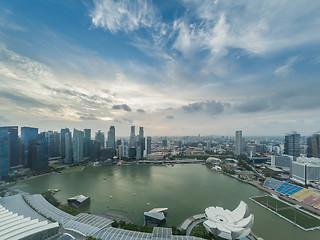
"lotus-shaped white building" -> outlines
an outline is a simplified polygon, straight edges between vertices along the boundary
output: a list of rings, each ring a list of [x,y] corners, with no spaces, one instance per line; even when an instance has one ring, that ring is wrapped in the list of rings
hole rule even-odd
[[[254,220],[254,215],[249,213],[248,207],[245,202],[241,201],[239,205],[236,209],[232,211],[226,210],[220,207],[210,207],[205,209],[205,215],[207,219],[203,224],[207,231],[213,235],[226,239],[232,240],[235,239],[239,239],[247,236],[251,232],[251,228],[253,224]]]

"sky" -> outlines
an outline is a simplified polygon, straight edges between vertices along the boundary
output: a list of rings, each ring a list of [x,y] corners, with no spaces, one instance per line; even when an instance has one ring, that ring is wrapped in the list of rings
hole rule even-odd
[[[234,135],[235,130],[243,130],[243,136],[258,136],[283,135],[295,129],[303,135],[310,135],[320,130],[320,2],[311,0],[304,1],[280,0],[259,1],[253,0],[201,0],[166,0],[160,1],[138,0],[133,1],[123,0],[116,1],[110,0],[13,0],[0,2],[0,126],[14,125],[38,127],[40,131],[59,130],[64,127],[107,131],[111,125],[115,126],[117,136],[129,136],[131,125],[144,127],[146,135],[157,136],[214,135]]]

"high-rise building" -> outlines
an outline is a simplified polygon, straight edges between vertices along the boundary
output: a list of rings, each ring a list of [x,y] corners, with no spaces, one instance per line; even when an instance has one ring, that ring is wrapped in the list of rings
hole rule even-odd
[[[30,161],[30,168],[33,170],[38,171],[45,170],[48,168],[49,158],[49,150],[48,139],[45,135],[45,133],[42,133],[38,135],[37,139],[33,140],[29,142],[29,146],[28,153]]]
[[[30,141],[35,140],[38,136],[38,128],[26,127],[22,127],[21,130],[21,139],[23,146],[24,151],[23,154],[23,163],[24,167],[29,167],[31,163],[29,162],[28,155],[28,146]]]
[[[91,129],[84,129],[84,157],[89,157],[91,156],[90,152],[91,146]]]
[[[146,154],[148,154],[146,155],[151,154],[151,137],[147,137],[147,149]]]
[[[49,157],[56,157],[60,156],[60,135],[57,131],[53,132],[51,131],[49,135],[48,133],[48,143],[49,153]]]
[[[288,155],[299,157],[300,155],[300,134],[293,132],[294,133],[287,134],[285,137],[285,146],[284,153]]]
[[[242,137],[242,131],[236,131],[235,138],[235,155],[239,155],[244,153],[245,148],[244,139]]]
[[[66,144],[65,137],[66,133],[69,133],[70,132],[68,128],[64,128],[66,129],[61,129],[60,132],[60,155],[62,159],[65,159],[66,157]]]
[[[139,154],[140,156],[141,159],[144,155],[145,145],[144,131],[142,126],[141,128],[140,126],[139,131],[137,146],[137,155],[138,153],[138,148],[140,147],[139,151],[141,152]]]
[[[114,126],[110,126],[110,128],[108,132],[108,148],[113,149],[114,153],[116,149],[115,133],[115,128]]]
[[[73,135],[73,146],[72,144],[73,150],[73,161],[76,165],[77,164],[83,161],[83,152],[84,134],[82,131],[75,129],[74,128]]]
[[[128,158],[129,156],[129,148],[128,141],[127,140],[123,140],[122,144],[123,146],[122,150],[123,148],[123,156]]]
[[[136,141],[135,130],[135,126],[131,126],[131,130],[130,137],[129,146],[130,148],[134,147],[135,149],[136,145]]]
[[[9,151],[10,153],[9,144],[9,133],[7,129],[1,128],[0,129],[0,180],[4,180],[8,177],[9,171]]]
[[[318,132],[312,135],[312,136],[307,138],[307,146],[308,144],[307,152],[307,156],[310,157],[315,157],[320,158],[320,132]]]
[[[7,131],[9,138],[9,166],[11,167],[19,165],[18,146],[18,127],[16,126],[7,126],[5,127],[0,127],[1,130]]]
[[[166,138],[162,140],[162,148],[167,148],[168,147],[168,143]]]
[[[97,130],[99,131],[95,133],[95,141],[99,142],[100,143],[102,148],[106,147],[105,146],[105,137],[103,132],[100,131],[102,130]]]
[[[73,156],[72,141],[71,133],[69,130],[67,133],[66,131],[65,138],[65,159],[64,157],[65,161],[63,161],[67,164],[71,164],[73,163],[72,154]]]

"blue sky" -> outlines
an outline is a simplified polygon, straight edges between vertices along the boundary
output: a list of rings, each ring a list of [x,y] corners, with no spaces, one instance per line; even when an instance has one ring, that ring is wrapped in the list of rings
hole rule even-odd
[[[320,130],[320,3],[316,1],[240,1],[191,1],[149,1],[145,0],[127,1],[95,0],[91,1],[53,0],[14,0],[0,2],[0,102],[0,125],[36,126],[43,130],[57,130],[64,127],[87,128],[106,130],[113,124],[116,128],[118,136],[127,136],[131,125],[144,126],[147,135],[234,135],[234,130],[243,130],[243,135],[282,135],[294,129],[306,136]]]

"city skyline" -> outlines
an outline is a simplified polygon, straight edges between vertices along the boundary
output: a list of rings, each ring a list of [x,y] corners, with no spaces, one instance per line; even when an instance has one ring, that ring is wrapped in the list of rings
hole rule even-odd
[[[148,136],[225,135],[234,136],[234,131],[243,130],[245,136],[282,136],[295,129],[303,136],[310,136],[320,130],[319,94],[320,58],[319,49],[320,3],[316,2],[266,1],[262,4],[255,1],[183,1],[106,1],[98,0],[82,2],[76,1],[6,1],[0,3],[0,120],[0,126],[37,127],[40,132],[51,129],[58,131],[66,127],[80,129],[91,128],[93,133],[100,129],[106,133],[110,126],[117,128],[117,136],[128,136],[132,125],[143,126]]]

